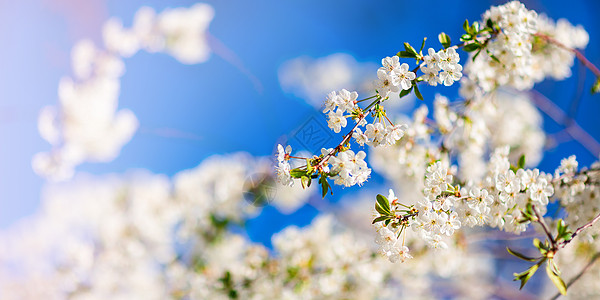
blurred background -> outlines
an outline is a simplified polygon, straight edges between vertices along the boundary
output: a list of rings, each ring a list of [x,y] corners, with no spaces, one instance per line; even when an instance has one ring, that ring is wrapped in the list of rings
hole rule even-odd
[[[317,109],[329,91],[342,88],[356,88],[374,78],[380,59],[400,51],[404,42],[419,45],[423,37],[429,37],[428,46],[438,47],[437,36],[443,30],[457,42],[465,17],[474,22],[486,9],[503,1],[407,1],[204,1],[214,8],[215,14],[208,30],[211,55],[207,62],[186,66],[167,54],[141,52],[125,60],[126,72],[121,81],[119,107],[132,110],[141,124],[132,140],[124,146],[118,158],[108,163],[86,163],[78,167],[78,171],[94,174],[122,173],[127,170],[143,168],[170,176],[181,170],[192,168],[211,155],[244,151],[256,156],[272,156],[278,143],[287,143],[302,125],[315,119],[323,125],[326,117]],[[40,108],[58,103],[57,88],[60,77],[72,75],[70,51],[77,41],[87,37],[101,45],[102,24],[110,17],[119,17],[126,27],[130,26],[135,13],[141,6],[149,6],[159,12],[168,7],[191,6],[195,1],[38,0],[4,1],[0,2],[0,99],[0,228],[7,228],[20,219],[37,211],[45,181],[33,172],[30,160],[35,153],[51,149],[38,133],[37,120]],[[536,85],[535,89],[550,99],[594,138],[600,138],[597,116],[600,111],[600,97],[588,95],[593,77],[577,63],[570,79],[558,82],[548,80]],[[584,53],[593,63],[600,64],[599,20],[600,1],[523,1],[526,6],[554,19],[565,18],[575,25],[580,24],[589,32],[590,42]],[[543,171],[553,171],[563,158],[574,153],[583,167],[597,159],[597,148],[588,149],[564,136],[563,125],[544,114],[544,129],[558,143],[550,143],[540,165]],[[316,205],[308,204],[287,217],[269,207],[247,224],[251,240],[270,245],[270,236],[290,224],[307,225],[318,212]],[[455,87],[422,88],[424,103],[431,105],[435,93],[441,93],[453,100],[458,96]],[[376,193],[388,190],[382,179],[375,174],[366,185]],[[346,194],[356,192],[356,188],[335,187],[335,194],[324,202],[336,202]],[[396,110],[410,112],[419,100],[403,98]],[[329,147],[337,144],[341,136],[332,135]],[[582,83],[586,87],[582,95],[577,92]],[[461,63],[467,58],[461,52]]]

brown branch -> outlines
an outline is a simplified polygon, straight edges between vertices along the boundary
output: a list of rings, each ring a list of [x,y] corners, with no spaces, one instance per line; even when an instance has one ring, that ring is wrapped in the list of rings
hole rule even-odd
[[[575,54],[578,59],[589,69],[597,76],[595,77],[600,77],[600,70],[592,63],[579,51],[573,48],[568,47],[562,43],[555,39],[545,34],[541,33],[536,33],[535,36],[539,37],[545,40],[550,43],[554,44],[559,47]]]
[[[577,280],[581,278],[584,273],[587,272],[588,269],[592,267],[592,266],[599,257],[600,259],[600,253],[596,253],[584,268],[573,278],[569,281],[567,285],[567,289],[573,285]],[[550,300],[553,300],[558,299],[561,295],[562,294],[558,293]]]
[[[543,216],[542,216],[534,205],[532,205],[532,208],[538,220],[537,221],[541,226],[547,236],[551,242],[552,248],[556,248],[556,242],[550,231],[547,226],[544,220]]]
[[[537,91],[532,90],[531,94],[532,96],[532,100],[537,107],[557,123],[564,126],[566,133],[580,144],[594,156],[597,157],[600,153],[600,143],[597,141],[574,120],[567,115],[562,109],[545,96]]]
[[[559,244],[560,247],[563,248],[568,244],[580,233],[587,228],[592,226],[593,224],[599,220],[600,220],[600,214],[598,214],[598,215],[591,220],[591,221],[584,225],[576,229],[576,231],[571,235],[571,239],[567,240],[564,241]]]

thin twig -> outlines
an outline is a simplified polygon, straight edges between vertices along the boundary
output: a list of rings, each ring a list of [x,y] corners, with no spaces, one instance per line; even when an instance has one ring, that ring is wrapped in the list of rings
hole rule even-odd
[[[559,246],[562,248],[563,248],[568,244],[581,232],[587,228],[592,226],[593,224],[599,220],[600,220],[600,214],[598,214],[598,215],[591,220],[591,221],[584,225],[576,229],[576,231],[571,235],[571,239],[561,242]]]
[[[570,136],[580,144],[594,156],[597,157],[600,153],[600,143],[596,140],[574,120],[570,119],[566,113],[558,106],[545,96],[537,91],[533,90],[531,93],[534,104],[541,110],[558,124],[564,126],[567,133]]]
[[[549,239],[552,245],[552,248],[556,248],[556,242],[554,238],[550,232],[543,218],[535,206],[534,204],[532,207],[532,208],[535,214],[538,219],[538,223],[540,224],[543,229],[545,233]]]
[[[587,72],[585,70],[581,65],[577,66],[578,71],[577,75],[578,81],[577,91],[574,96],[569,109],[568,116],[570,121],[566,121],[564,122],[569,126],[571,120],[575,120],[580,107],[581,101],[583,97],[583,93],[585,86],[585,81]]]
[[[535,36],[539,37],[559,47],[571,52],[575,54],[578,59],[589,69],[597,76],[595,77],[600,77],[600,70],[592,63],[579,51],[573,48],[568,47],[562,43],[555,39],[545,34],[541,33],[536,33]]]
[[[592,266],[599,257],[600,259],[600,253],[596,253],[591,259],[585,267],[573,278],[569,281],[567,285],[567,289],[573,285],[578,279],[582,277],[582,276],[588,269],[592,267]],[[553,297],[550,299],[553,300],[558,299],[561,295],[562,294],[558,293]]]

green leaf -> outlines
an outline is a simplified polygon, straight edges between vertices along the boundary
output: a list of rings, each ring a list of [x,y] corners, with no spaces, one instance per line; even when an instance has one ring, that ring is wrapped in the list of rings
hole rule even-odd
[[[296,178],[301,178],[303,176],[307,175],[307,171],[305,170],[297,169],[293,169],[289,171],[291,172],[290,173],[291,177]]]
[[[463,34],[460,38],[460,41],[464,42],[469,41],[473,39],[473,36],[467,33]]]
[[[473,55],[472,61],[476,61],[475,60],[479,54],[480,54],[482,49],[480,48],[474,56]]]
[[[559,236],[563,234],[567,231],[568,228],[563,219],[559,219],[557,222],[557,231]]]
[[[472,44],[465,45],[463,49],[467,52],[472,52],[477,50],[481,48],[481,45],[476,43],[470,43]]]
[[[405,42],[404,45],[404,47],[407,53],[408,52],[414,54],[415,56],[416,57],[418,53],[416,51],[409,43]]]
[[[507,251],[512,255],[524,260],[532,262],[537,261],[537,259],[526,256],[507,247]]]
[[[566,285],[559,275],[552,270],[552,268],[549,263],[548,265],[547,263],[546,271],[548,276],[559,291],[562,295],[566,295],[567,289]]]
[[[314,168],[311,163],[311,160],[308,158],[306,158],[306,164],[307,170],[307,174],[310,174],[314,172]]]
[[[594,83],[591,89],[591,93],[594,94],[599,93],[600,91],[600,77],[598,77]]]
[[[375,203],[375,208],[377,212],[381,215],[387,216],[388,214],[388,212],[383,209],[378,203]]]
[[[403,50],[403,51],[398,52],[397,55],[398,56],[402,58],[415,58],[417,57],[416,53],[414,53],[406,51]]]
[[[527,203],[526,208],[526,212],[529,217],[532,218],[536,215],[535,214],[533,210],[533,207],[531,203]]]
[[[380,216],[376,218],[375,218],[372,223],[373,224],[386,220],[388,220],[392,217],[390,216]]]
[[[425,38],[423,39],[421,47],[419,53],[422,54],[422,50],[424,49],[425,43],[427,39],[427,37],[423,37]]]
[[[330,188],[330,184],[328,183],[327,178],[325,174],[321,175],[321,176],[319,180],[320,185],[321,183],[322,191],[322,197],[324,198]],[[331,190],[331,194],[333,194],[332,192]]]
[[[567,224],[561,219],[559,219],[557,223],[557,237],[556,239],[557,241],[563,239],[567,241],[569,241],[572,237],[572,233],[569,229]]]
[[[443,32],[438,35],[438,39],[444,48],[446,48],[450,47],[451,43],[451,40],[449,36]]]
[[[463,24],[463,29],[466,31],[464,32],[470,33],[470,27],[468,19],[465,19],[464,23]]]
[[[312,180],[310,176],[302,176],[301,179],[301,184],[303,188],[311,187],[310,186]]]
[[[525,155],[523,155],[525,154],[521,155],[518,161],[517,168],[519,169],[523,169],[525,166]]]
[[[551,269],[555,274],[560,275],[561,273],[554,259],[548,259],[548,264],[551,268]]]
[[[414,84],[413,84],[416,97],[420,100],[423,100],[423,97],[420,92],[416,83]]]
[[[491,28],[493,29],[494,25],[494,23],[491,19],[487,19],[486,22],[486,27]]]
[[[539,239],[535,238],[533,241],[533,245],[539,250],[541,255],[545,257],[547,254],[550,248],[550,247],[547,240],[543,244]]]
[[[535,273],[538,269],[539,267],[539,263],[530,267],[530,268],[525,271],[521,273],[514,273],[513,276],[515,277],[514,280],[520,280],[521,282],[520,288],[521,290],[528,281]]]
[[[475,23],[474,21],[471,27],[472,31],[471,32],[472,34],[476,34],[480,30],[480,26],[479,22],[475,21]]]
[[[410,94],[410,93],[413,88],[414,87],[410,86],[412,87],[407,90],[402,90],[399,95],[400,99],[401,98],[409,94]]]
[[[380,194],[376,195],[377,203],[387,214],[387,215],[391,215],[391,211],[390,206],[388,199],[384,196]]]
[[[491,59],[500,64],[502,64],[500,60],[494,55],[489,51],[487,51],[487,52]]]
[[[541,241],[540,239],[536,238],[534,238],[533,243],[534,247],[536,247],[538,249],[542,249],[547,250],[545,246]]]

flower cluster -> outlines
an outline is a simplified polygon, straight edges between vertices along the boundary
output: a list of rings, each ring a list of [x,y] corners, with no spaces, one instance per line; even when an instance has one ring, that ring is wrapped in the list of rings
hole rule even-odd
[[[395,233],[386,227],[381,227],[378,231],[378,235],[375,241],[380,247],[379,251],[382,255],[386,257],[393,263],[399,261],[403,262],[407,259],[413,258],[409,253],[408,247],[403,245],[399,245],[399,240]]]
[[[303,189],[276,186],[270,175],[270,160],[252,157],[244,153],[211,157],[196,168],[179,172],[172,179],[146,171],[120,176],[97,177],[77,175],[71,182],[51,185],[45,192],[41,211],[18,225],[0,234],[1,243],[8,246],[0,249],[0,294],[3,299],[37,299],[41,298],[60,299],[66,298],[85,299],[119,298],[170,299],[178,298],[178,292],[193,290],[200,294],[208,291],[215,295],[227,294],[217,286],[224,267],[231,268],[237,265],[253,266],[240,260],[239,254],[249,250],[247,260],[254,250],[242,236],[228,233],[228,224],[242,222],[259,209],[247,197],[258,197],[259,188],[249,182],[249,178],[258,171],[264,177],[260,184],[273,189],[272,204],[288,210],[306,202],[310,193]],[[259,252],[267,256],[267,250],[261,246]],[[200,265],[210,264],[199,272]],[[211,285],[200,284],[210,280]]]
[[[524,218],[523,212],[530,206],[538,210],[541,214],[545,213],[547,204],[554,193],[552,183],[552,176],[536,169],[530,170],[519,168],[515,174],[508,160],[508,147],[495,150],[487,165],[488,172],[481,182],[468,181],[463,187],[454,183],[453,177],[447,164],[442,161],[437,161],[428,166],[425,173],[425,180],[421,198],[416,203],[409,206],[400,203],[391,190],[389,200],[382,196],[378,201],[376,222],[386,221],[385,227],[398,228],[402,231],[406,227],[410,226],[415,232],[433,248],[448,248],[444,236],[451,236],[463,225],[470,227],[479,226],[486,226],[495,227],[511,232],[519,233],[525,230],[529,221]],[[378,224],[379,240],[384,232]],[[391,201],[389,209],[385,209],[386,204],[381,203]]]
[[[574,26],[565,19],[560,19],[555,22],[543,14],[538,16],[538,33],[543,36],[538,37],[534,44],[532,60],[533,58],[532,66],[533,72],[532,76],[536,82],[542,81],[547,76],[560,80],[567,78],[571,76],[571,69],[574,63],[575,55],[573,52],[553,43],[548,42],[543,38],[551,38],[559,42],[564,46],[573,49],[584,49],[587,45],[589,41],[589,35],[581,25]]]
[[[293,148],[289,145],[284,149],[282,145],[278,145],[278,153],[277,157],[278,161],[278,166],[276,167],[277,175],[277,179],[282,185],[287,186],[293,186],[293,180],[290,175],[291,166],[289,165],[290,154]]]
[[[355,154],[352,150],[348,150],[338,153],[338,155],[330,159],[331,168],[331,172],[338,175],[333,176],[335,184],[343,185],[348,187],[356,184],[361,185],[370,177],[371,169],[367,167],[367,164],[364,160],[366,154],[363,150]],[[334,150],[330,149],[325,151],[329,153]]]
[[[429,85],[436,86],[443,83],[446,87],[461,79],[463,67],[459,63],[460,58],[459,55],[454,48],[443,49],[437,52],[432,48],[428,48],[428,55],[423,57],[426,66],[420,67],[424,74],[423,78]]]
[[[526,9],[524,5],[516,0],[503,5],[491,8],[482,15],[483,24],[491,23],[501,29],[495,33],[496,37],[488,42],[485,48],[486,54],[480,55],[465,67],[470,77],[476,81],[487,92],[500,85],[508,85],[520,89],[532,88],[533,82],[531,77],[532,63],[531,55],[533,36],[537,31],[537,12]]]
[[[347,126],[347,122],[346,118],[351,116],[359,112],[359,109],[356,103],[358,96],[357,92],[350,92],[344,89],[339,92],[340,93],[332,92],[327,96],[323,113],[329,112],[327,116],[328,118],[328,125],[334,132],[339,133],[343,127]],[[348,113],[351,115],[344,115],[344,113]]]
[[[322,180],[327,182],[325,178],[329,177],[334,180],[335,184],[347,186],[361,185],[370,177],[371,169],[367,167],[367,163],[364,161],[366,154],[363,150],[355,153],[351,150],[341,151],[336,152],[334,149],[328,149],[322,148],[320,156],[316,156],[312,158],[304,158],[304,160],[309,162],[311,170],[305,166],[292,169],[289,162],[290,158],[294,158],[299,159],[299,157],[291,156],[292,147],[288,145],[284,150],[283,145],[278,145],[278,155],[277,153],[278,165],[276,166],[277,174],[277,181],[284,186],[293,186],[294,183],[293,178],[305,178],[308,183],[302,182],[303,187],[310,185],[313,173],[316,171],[319,175],[324,176]],[[322,182],[321,180],[321,184],[328,184]],[[316,166],[312,166],[313,162]]]
[[[578,163],[575,156],[571,156],[562,160],[554,175],[553,185],[556,191],[556,197],[567,212],[566,222],[576,228],[582,226],[591,220],[600,213],[600,163],[595,163],[589,168],[578,169]],[[581,239],[583,241],[591,242],[595,240],[594,236],[599,225],[594,224],[590,230],[582,234]]]
[[[206,4],[198,4],[188,8],[169,9],[157,14],[149,7],[141,7],[136,14],[132,28],[124,29],[119,19],[109,19],[104,26],[103,35],[104,49],[98,48],[89,40],[82,40],[74,46],[71,55],[74,78],[65,77],[60,81],[58,89],[59,107],[46,107],[41,111],[38,122],[40,135],[53,146],[52,151],[39,153],[32,159],[32,165],[35,172],[45,177],[57,180],[64,180],[73,176],[75,166],[87,161],[104,162],[113,160],[118,154],[120,150],[132,137],[138,126],[138,121],[132,112],[126,109],[117,110],[120,85],[120,78],[124,73],[125,67],[121,57],[129,57],[142,49],[151,52],[167,52],[183,63],[191,64],[203,62],[208,59],[209,49],[206,39],[206,31],[214,13],[212,7]]]
[[[360,128],[355,128],[353,136],[358,144],[362,146],[366,144],[373,147],[384,146],[389,146],[393,145],[404,136],[405,131],[408,129],[408,125],[404,124],[394,125],[389,125],[389,126],[384,123],[378,122],[372,124],[368,124],[365,126],[365,130],[364,134]]]
[[[199,3],[187,8],[180,8],[166,9],[158,15],[151,7],[142,7],[135,13],[132,28],[124,28],[121,21],[115,18],[109,19],[104,26],[103,31],[104,42],[107,50],[123,57],[130,57],[141,49],[150,52],[167,52],[183,64],[195,64],[203,62],[208,59],[210,52],[206,39],[208,27],[214,16],[214,9],[208,4]]]
[[[567,49],[583,48],[587,45],[589,37],[586,31],[580,26],[576,27],[571,25],[568,21],[561,19],[556,24],[544,15],[538,16],[535,11],[527,10],[523,4],[517,1],[513,1],[500,6],[493,7],[482,15],[483,22],[496,26],[500,30],[494,31],[495,38],[489,40],[484,46],[487,55],[481,55],[475,54],[471,56],[473,62],[466,65],[466,70],[469,76],[474,80],[486,91],[490,91],[499,86],[507,85],[520,90],[531,89],[534,83],[542,81],[545,77],[550,76],[557,79],[563,79],[570,76],[575,54]]]
[[[375,84],[378,93],[381,98],[386,98],[391,92],[395,93],[401,90],[409,90],[412,86],[412,82],[416,77],[415,73],[409,70],[408,64],[404,63],[400,64],[398,56],[382,58],[382,63],[383,67],[378,68],[377,75],[378,79]]]

